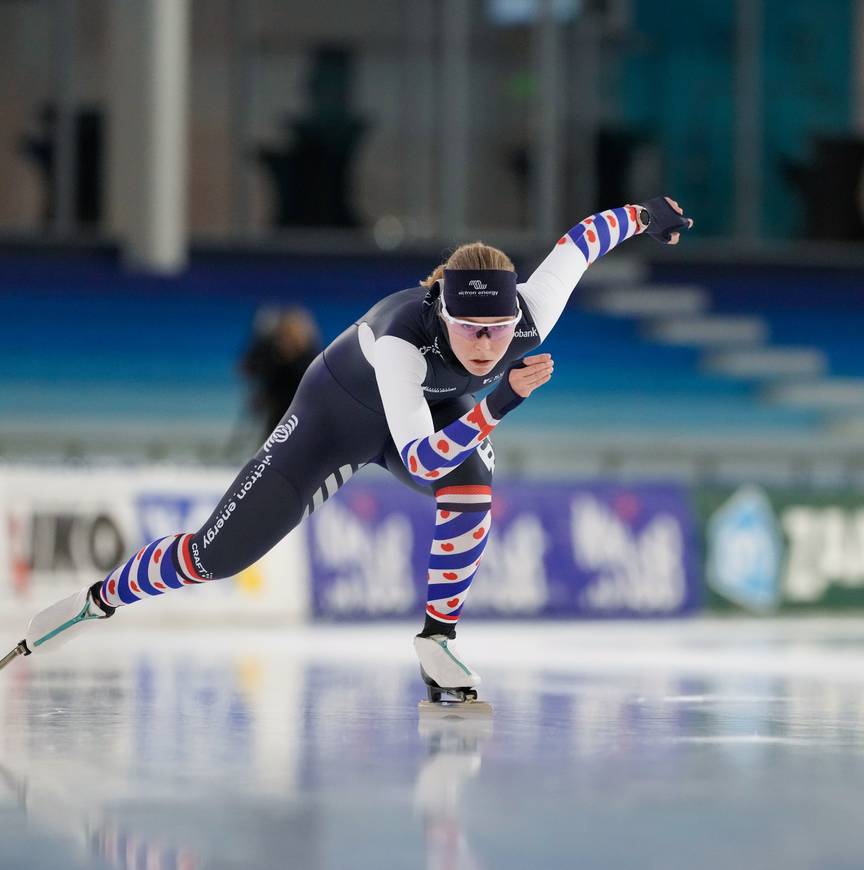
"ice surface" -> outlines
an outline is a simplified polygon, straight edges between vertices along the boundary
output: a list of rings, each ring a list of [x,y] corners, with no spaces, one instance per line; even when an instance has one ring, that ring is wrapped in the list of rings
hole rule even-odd
[[[424,695],[411,648],[414,625],[333,626],[258,632],[216,629],[145,633],[122,626],[122,615],[56,654],[16,661],[0,675],[0,869],[108,868],[434,868],[849,868],[862,866],[864,836],[860,807],[864,778],[864,620],[698,621],[679,623],[463,624],[457,647],[484,676],[482,695],[496,707],[493,720],[418,721],[417,703]],[[11,628],[3,651],[19,638]]]

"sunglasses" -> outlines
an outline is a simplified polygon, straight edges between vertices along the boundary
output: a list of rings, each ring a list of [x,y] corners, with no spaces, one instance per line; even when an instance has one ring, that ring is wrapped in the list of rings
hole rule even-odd
[[[514,331],[516,326],[522,317],[522,311],[517,298],[517,315],[507,320],[494,323],[480,323],[464,320],[454,317],[447,311],[443,296],[440,300],[440,313],[445,322],[453,328],[458,336],[468,339],[481,338],[484,332],[489,336],[490,340],[499,340],[506,337]]]

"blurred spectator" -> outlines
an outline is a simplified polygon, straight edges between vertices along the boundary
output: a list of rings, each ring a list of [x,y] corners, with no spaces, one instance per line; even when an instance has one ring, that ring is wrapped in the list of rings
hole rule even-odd
[[[302,377],[310,363],[321,351],[320,337],[317,325],[309,312],[300,306],[285,309],[271,308],[260,309],[255,320],[252,340],[241,361],[241,369],[251,386],[250,407],[254,415],[261,420],[265,438],[279,422],[290,404]]]

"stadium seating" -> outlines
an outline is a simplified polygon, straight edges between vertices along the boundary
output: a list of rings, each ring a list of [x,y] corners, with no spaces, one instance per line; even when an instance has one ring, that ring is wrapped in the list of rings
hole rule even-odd
[[[416,283],[428,264],[428,260],[319,259],[314,257],[244,260],[221,257],[202,258],[181,278],[159,279],[121,272],[109,257],[67,255],[60,259],[5,257],[0,264],[0,428],[17,425],[84,427],[120,423],[152,430],[180,425],[228,431],[243,414],[243,386],[236,363],[250,335],[255,309],[262,303],[306,304],[317,315],[324,341],[329,341],[382,294]],[[573,427],[590,431],[722,432],[727,431],[816,431],[826,420],[826,408],[778,398],[777,385],[789,383],[789,378],[729,375],[709,362],[718,359],[718,345],[668,338],[662,317],[604,312],[593,292],[579,293],[546,345],[557,360],[555,379],[532,402],[533,414],[520,415],[519,426]],[[747,315],[759,324],[757,348],[800,347],[824,355],[829,377],[819,376],[820,385],[837,378],[854,389],[864,370],[852,309],[860,315],[862,305],[852,278],[843,274],[811,276],[781,272],[663,267],[653,276],[667,286],[707,287],[706,305],[711,316]],[[732,359],[742,349],[732,342]]]

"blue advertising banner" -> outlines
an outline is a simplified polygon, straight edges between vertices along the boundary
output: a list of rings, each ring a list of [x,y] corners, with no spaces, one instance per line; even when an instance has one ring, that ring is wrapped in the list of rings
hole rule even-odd
[[[495,484],[492,529],[484,559],[465,604],[470,617],[622,617],[677,616],[693,612],[701,603],[696,526],[685,488],[676,485],[650,484],[628,486],[602,483],[559,484],[535,482]],[[352,483],[311,516],[307,523],[313,615],[326,620],[392,616],[418,616],[424,611],[427,563],[434,522],[434,502],[393,482]]]

